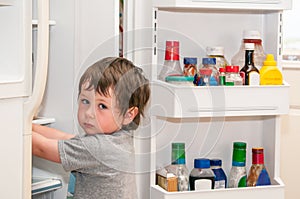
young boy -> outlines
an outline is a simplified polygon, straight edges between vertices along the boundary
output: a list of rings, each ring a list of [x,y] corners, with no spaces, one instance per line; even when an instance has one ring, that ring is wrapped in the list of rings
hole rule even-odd
[[[85,133],[84,135],[80,135],[68,134],[58,130],[44,126],[37,125],[33,125],[32,134],[32,151],[34,155],[54,162],[61,163],[63,167],[66,171],[74,171],[76,176],[76,181],[74,198],[94,199],[114,199],[118,198],[123,199],[132,199],[137,197],[135,185],[134,164],[135,166],[132,130],[136,129],[140,122],[141,116],[144,116],[144,110],[150,95],[149,81],[141,74],[142,70],[129,61],[123,58],[108,57],[101,60],[89,67],[82,76],[79,83],[78,110],[78,123]]]

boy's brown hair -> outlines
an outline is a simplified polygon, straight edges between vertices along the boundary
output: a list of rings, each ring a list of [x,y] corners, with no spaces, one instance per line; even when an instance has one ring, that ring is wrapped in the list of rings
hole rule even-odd
[[[124,116],[127,110],[131,108],[138,107],[138,113],[131,123],[127,125],[122,127],[122,129],[127,130],[136,130],[140,123],[141,116],[144,116],[145,107],[149,100],[150,95],[150,91],[149,80],[145,78],[142,73],[142,69],[136,66],[130,61],[124,58],[118,57],[108,57],[98,61],[89,67],[82,76],[79,83],[79,95],[81,92],[81,88],[84,83],[88,82],[89,84],[87,89],[95,89],[95,91],[102,95],[107,96],[109,95],[109,87],[113,90],[116,97],[117,105],[120,110],[120,114]]]

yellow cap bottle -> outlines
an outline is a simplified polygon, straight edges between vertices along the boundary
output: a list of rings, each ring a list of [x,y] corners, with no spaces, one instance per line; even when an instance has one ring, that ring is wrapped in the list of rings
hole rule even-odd
[[[282,85],[283,81],[282,74],[280,70],[278,69],[276,61],[275,62],[273,54],[267,54],[264,64],[260,70],[260,85]]]

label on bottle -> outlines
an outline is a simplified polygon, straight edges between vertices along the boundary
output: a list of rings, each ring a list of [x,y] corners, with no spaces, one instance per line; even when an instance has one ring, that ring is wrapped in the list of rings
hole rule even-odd
[[[250,72],[249,73],[249,85],[254,86],[260,85],[260,74],[254,71]]]
[[[218,180],[220,181],[215,181],[215,185],[214,189],[225,189],[226,187],[226,185],[225,180]]]
[[[267,185],[271,185],[271,183],[270,178],[266,169],[262,169],[257,180],[256,185],[257,186]]]
[[[247,179],[247,176],[245,176],[247,175],[243,176],[239,179],[238,184],[237,188],[238,187],[246,187],[247,185],[247,181],[246,183]]]
[[[213,182],[209,179],[198,179],[200,180],[195,180],[195,190],[207,190],[211,189],[212,183]]]

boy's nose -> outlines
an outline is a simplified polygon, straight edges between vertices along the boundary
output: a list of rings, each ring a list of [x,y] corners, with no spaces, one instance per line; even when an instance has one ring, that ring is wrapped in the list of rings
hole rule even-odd
[[[95,116],[95,110],[94,106],[91,105],[91,107],[90,105],[86,112],[86,115],[90,118],[94,118]]]

